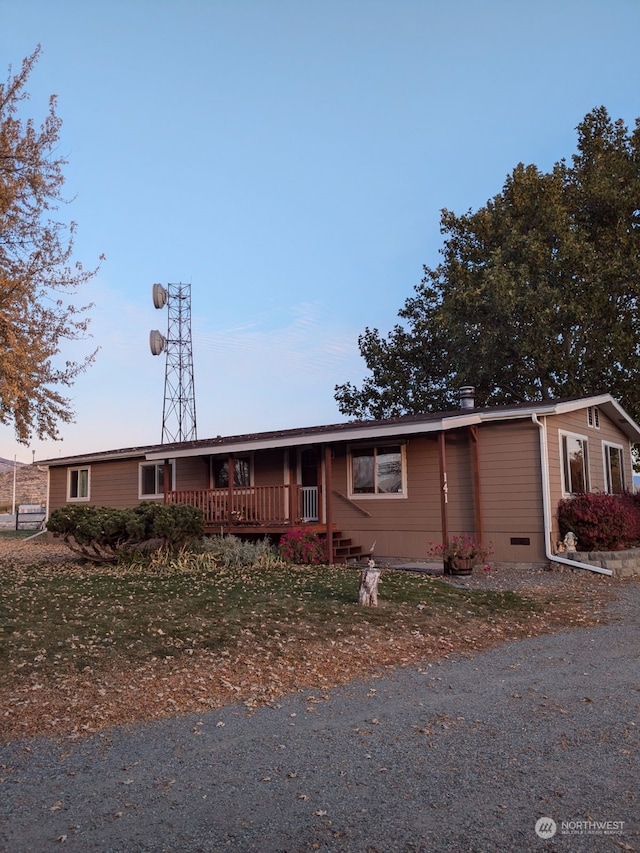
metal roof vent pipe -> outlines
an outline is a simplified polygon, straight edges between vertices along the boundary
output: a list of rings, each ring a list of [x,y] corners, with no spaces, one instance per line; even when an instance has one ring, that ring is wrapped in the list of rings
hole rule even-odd
[[[459,389],[460,408],[466,410],[475,408],[475,386],[464,386]]]

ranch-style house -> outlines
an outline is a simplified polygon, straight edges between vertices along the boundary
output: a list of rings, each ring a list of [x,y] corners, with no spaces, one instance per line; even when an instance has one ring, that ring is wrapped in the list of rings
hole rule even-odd
[[[494,562],[543,564],[559,557],[556,510],[559,499],[583,491],[620,492],[632,488],[632,446],[640,441],[640,428],[612,396],[605,394],[579,398],[487,407],[475,407],[472,388],[463,389],[459,410],[233,436],[99,452],[42,461],[49,471],[48,512],[70,503],[126,508],[148,500],[195,505],[203,510],[207,533],[271,537],[274,541],[291,528],[306,527],[330,539],[329,560],[344,561],[367,554],[375,542],[375,556],[423,560],[432,541],[441,542],[454,534],[469,533],[492,546]]]

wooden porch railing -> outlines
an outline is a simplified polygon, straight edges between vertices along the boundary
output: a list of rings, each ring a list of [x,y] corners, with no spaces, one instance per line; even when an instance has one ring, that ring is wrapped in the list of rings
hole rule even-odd
[[[308,504],[308,494],[303,495],[303,487],[296,484],[290,485],[238,487],[230,489],[175,490],[168,493],[168,504],[186,504],[202,509],[204,515],[205,525],[245,525],[249,526],[298,524],[305,520],[304,510]]]

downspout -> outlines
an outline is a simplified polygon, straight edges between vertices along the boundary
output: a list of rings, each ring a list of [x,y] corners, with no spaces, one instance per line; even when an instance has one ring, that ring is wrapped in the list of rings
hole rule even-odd
[[[51,478],[51,467],[47,465],[47,484],[46,493],[45,526],[44,524],[45,529],[50,516],[50,496],[51,484],[50,486]]]
[[[551,540],[550,488],[548,468],[548,462],[545,426],[534,412],[531,416],[533,423],[537,425],[539,429],[542,485],[544,527],[545,549],[546,558],[550,561],[574,568],[583,569],[596,573],[609,576],[613,574],[612,570],[568,559],[552,553],[550,544]]]

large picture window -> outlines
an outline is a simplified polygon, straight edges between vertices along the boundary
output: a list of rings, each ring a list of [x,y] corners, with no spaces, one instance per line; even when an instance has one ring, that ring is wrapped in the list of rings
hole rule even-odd
[[[350,453],[350,491],[353,496],[380,495],[406,495],[404,455],[404,445],[382,445],[373,447],[353,448]]]
[[[163,463],[142,463],[139,467],[139,498],[156,498],[164,496],[164,490],[165,476],[168,476],[168,488],[171,490],[173,486],[173,464],[167,466]]]
[[[589,490],[587,439],[581,436],[569,434],[561,434],[562,455],[563,487],[564,494],[576,494],[590,491]]]
[[[619,494],[625,491],[623,456],[623,449],[621,446],[604,443],[603,446],[604,457],[605,489],[607,493],[614,494]]]
[[[68,470],[67,500],[71,501],[88,501],[90,497],[90,467],[80,467],[78,468],[72,468]]]

